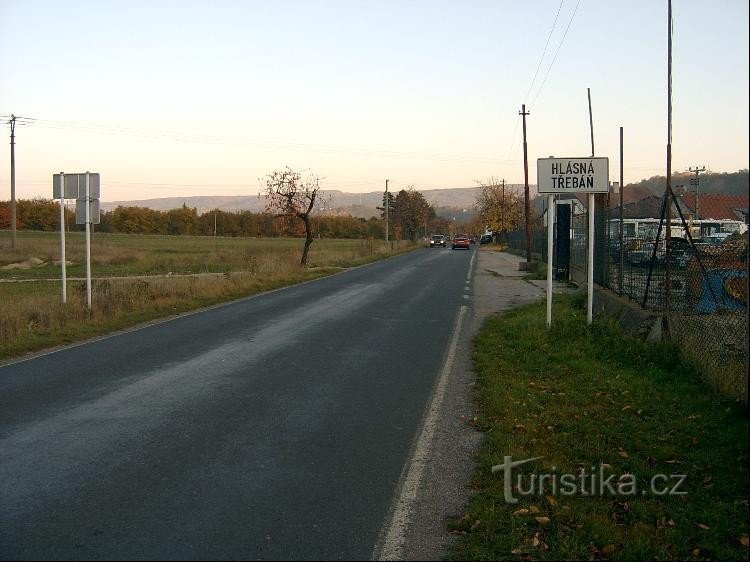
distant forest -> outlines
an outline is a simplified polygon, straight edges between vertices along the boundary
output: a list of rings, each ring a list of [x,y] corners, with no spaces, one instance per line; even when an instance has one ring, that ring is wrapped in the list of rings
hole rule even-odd
[[[748,180],[749,176],[748,168],[730,173],[714,173],[707,171],[700,174],[700,182],[699,189],[701,194],[747,195],[749,188]],[[665,188],[666,176],[655,176],[629,185],[648,188],[654,194],[661,195]],[[687,191],[695,191],[695,186],[690,184],[690,179],[696,176],[690,172],[679,172],[672,175],[672,187],[683,185]]]

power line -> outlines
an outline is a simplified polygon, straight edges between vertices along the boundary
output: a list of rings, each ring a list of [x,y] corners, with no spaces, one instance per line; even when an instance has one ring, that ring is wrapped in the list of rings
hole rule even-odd
[[[554,21],[550,30],[544,47],[543,52],[539,60],[535,73],[528,90],[523,100],[527,100],[531,92],[541,66],[549,44],[552,35],[557,23],[558,19],[564,0],[561,0],[560,4],[557,11]]]
[[[302,143],[250,139],[217,135],[193,134],[177,131],[170,131],[96,124],[44,119],[38,119],[34,122],[38,127],[50,129],[65,130],[75,130],[81,132],[118,135],[162,139],[184,142],[192,142],[217,145],[248,146],[263,150],[277,150],[282,149],[345,155],[374,156],[410,158],[436,161],[455,162],[496,163],[514,163],[496,158],[441,154],[364,148],[352,148]]]
[[[549,75],[550,71],[553,66],[555,62],[569,30],[577,11],[580,4],[580,0],[578,0],[575,7],[564,33],[554,55],[553,59],[548,68],[544,78],[530,106],[533,107],[536,100],[539,96],[544,86]]]
[[[564,0],[561,0],[554,20],[551,28],[547,37],[543,51],[538,63],[536,70],[524,99],[525,101],[529,97],[534,85],[546,53],[552,35],[556,26]],[[510,145],[506,155],[506,160],[508,160],[513,149],[518,131],[519,120],[516,119]]]

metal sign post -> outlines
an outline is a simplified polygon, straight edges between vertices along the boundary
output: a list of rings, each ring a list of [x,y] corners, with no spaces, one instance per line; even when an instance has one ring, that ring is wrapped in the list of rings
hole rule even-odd
[[[587,323],[590,325],[593,321],[593,292],[594,284],[593,280],[594,266],[594,247],[595,225],[594,219],[595,211],[595,197],[594,193],[588,193],[588,226],[587,249]]]
[[[66,285],[67,281],[66,272],[65,221],[65,205],[64,190],[61,188],[60,199],[60,229],[61,251],[61,267],[62,289],[62,301],[64,305],[67,301],[67,294]],[[59,174],[61,183],[63,186],[65,182],[65,176],[62,172]]]
[[[86,293],[87,299],[86,303],[89,310],[91,309],[91,250],[90,246],[91,240],[91,219],[90,206],[91,202],[90,193],[90,174],[87,170],[85,174],[85,241],[86,263]]]
[[[100,190],[100,174],[87,172],[75,174],[61,174],[53,174],[53,198],[60,200],[61,255],[62,291],[62,299],[64,304],[67,300],[66,284],[65,227],[65,199],[76,199],[76,224],[86,224],[85,250],[86,268],[86,307],[91,310],[91,251],[90,244],[92,224],[100,224],[100,206],[99,202]]]
[[[550,194],[548,197],[548,208],[547,215],[548,225],[547,248],[548,257],[547,264],[547,285],[546,289],[547,295],[547,329],[551,328],[552,316],[552,301],[553,277],[552,273],[553,265],[553,238],[555,219],[555,206],[554,195]]]
[[[594,193],[605,193],[609,192],[608,157],[567,158],[550,158],[537,159],[537,181],[539,194],[549,194],[548,217],[548,265],[547,288],[547,325],[551,327],[552,281],[552,254],[554,219],[554,194],[563,193],[588,193],[587,293],[587,320],[590,325],[593,320],[593,274],[594,252]]]

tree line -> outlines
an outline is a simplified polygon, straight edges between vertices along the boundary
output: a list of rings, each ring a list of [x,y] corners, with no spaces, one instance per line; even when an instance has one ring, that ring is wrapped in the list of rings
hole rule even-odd
[[[305,237],[304,224],[287,220],[270,212],[210,210],[199,214],[196,208],[185,207],[165,211],[133,206],[121,206],[109,211],[102,211],[100,223],[93,228],[98,232],[134,234],[212,236],[215,232],[218,236],[235,237]],[[449,220],[435,215],[435,210],[430,206],[424,207],[413,194],[392,197],[392,205],[389,210],[390,238],[394,240],[403,239],[415,240],[425,232],[432,233],[451,234],[464,227],[455,225]],[[315,238],[324,238],[382,239],[386,236],[384,216],[366,219],[329,213],[315,214],[311,216],[311,230]],[[59,202],[50,199],[36,198],[18,200],[16,206],[17,222],[17,230],[58,231],[60,227]],[[0,201],[0,230],[10,230],[10,201]],[[85,226],[76,224],[74,208],[70,207],[65,210],[66,231],[83,231]]]
[[[167,235],[225,236],[230,237],[305,237],[302,225],[286,221],[270,212],[239,211],[233,212],[216,209],[200,213],[195,208],[183,207],[166,211],[159,211],[143,207],[120,206],[110,211],[102,211],[100,224],[95,225],[95,231],[111,233]],[[367,220],[349,216],[317,215],[312,217],[312,230],[315,237],[326,238],[383,238],[385,230],[381,220],[374,217]],[[59,202],[49,199],[38,198],[17,201],[17,230],[57,231],[60,227],[60,217]],[[10,229],[10,201],[0,201],[0,230]],[[85,226],[75,224],[75,214],[73,208],[67,208],[65,212],[66,231],[83,231]]]

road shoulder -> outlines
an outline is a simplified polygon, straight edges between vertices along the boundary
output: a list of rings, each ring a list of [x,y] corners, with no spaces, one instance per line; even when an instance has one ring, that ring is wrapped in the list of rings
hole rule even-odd
[[[470,288],[470,303],[457,344],[450,371],[447,375],[445,395],[439,410],[432,440],[410,519],[407,524],[404,543],[400,558],[406,560],[437,560],[443,557],[453,537],[447,532],[446,521],[450,518],[461,517],[471,495],[470,482],[476,465],[475,456],[482,442],[483,434],[473,428],[472,424],[475,414],[473,399],[473,388],[476,377],[472,362],[473,340],[489,315],[504,311],[538,300],[544,296],[544,287],[524,279],[525,272],[519,271],[520,257],[510,254],[482,249],[477,251]]]

